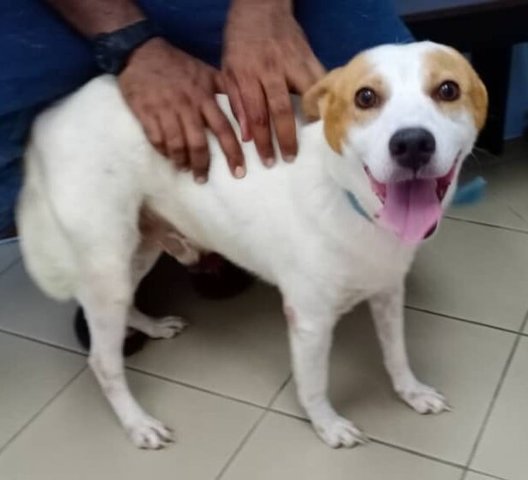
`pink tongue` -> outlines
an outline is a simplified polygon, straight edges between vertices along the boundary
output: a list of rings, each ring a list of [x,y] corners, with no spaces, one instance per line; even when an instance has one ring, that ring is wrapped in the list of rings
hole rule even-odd
[[[384,206],[380,213],[380,224],[392,231],[405,243],[414,245],[422,241],[431,228],[439,221],[442,212],[441,205],[436,192],[436,180],[415,179],[410,181],[386,184],[386,196]]]

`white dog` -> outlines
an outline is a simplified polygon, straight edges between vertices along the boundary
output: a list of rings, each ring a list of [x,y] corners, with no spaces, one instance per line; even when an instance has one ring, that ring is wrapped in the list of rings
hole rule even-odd
[[[487,92],[476,74],[462,55],[447,47],[427,42],[397,46],[381,46],[358,55],[347,65],[331,72],[305,95],[302,102],[307,116],[322,120],[305,125],[298,116],[299,154],[293,165],[281,163],[269,171],[262,166],[252,143],[243,146],[249,173],[242,181],[231,176],[216,138],[208,136],[212,161],[208,184],[196,185],[190,174],[178,172],[150,146],[137,121],[124,103],[114,77],[100,76],[41,115],[34,127],[26,158],[26,176],[17,214],[24,258],[30,274],[45,292],[56,299],[76,298],[84,307],[93,340],[89,362],[110,404],[136,446],[158,449],[171,439],[171,431],[143,410],[130,393],[125,377],[121,348],[127,324],[154,337],[172,336],[185,325],[175,317],[155,322],[132,308],[132,297],[137,284],[165,248],[185,264],[196,260],[200,251],[215,251],[281,289],[288,326],[298,397],[319,436],[331,447],[352,446],[364,438],[352,423],[336,414],[327,397],[328,361],[333,329],[340,316],[365,299],[369,301],[384,355],[384,361],[397,394],[418,413],[440,412],[448,408],[444,397],[416,379],[409,366],[403,336],[404,281],[419,242],[433,232],[454,189],[462,161],[469,154],[487,113]],[[145,211],[160,223],[148,235],[139,227]],[[235,127],[225,96],[217,99]]]

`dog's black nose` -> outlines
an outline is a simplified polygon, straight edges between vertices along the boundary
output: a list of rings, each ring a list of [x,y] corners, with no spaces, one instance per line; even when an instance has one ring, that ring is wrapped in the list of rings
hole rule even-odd
[[[436,144],[434,136],[427,130],[423,128],[405,128],[397,131],[391,138],[389,142],[389,148],[391,156],[400,166],[417,171],[429,162],[436,149]]]

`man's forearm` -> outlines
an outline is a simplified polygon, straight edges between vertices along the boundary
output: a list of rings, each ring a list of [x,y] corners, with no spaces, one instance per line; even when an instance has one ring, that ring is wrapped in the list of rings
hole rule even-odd
[[[143,13],[134,0],[46,0],[48,4],[63,16],[67,22],[73,26],[84,35],[88,37],[92,37],[100,33],[110,32],[124,27],[145,18]]]
[[[291,12],[293,9],[293,0],[231,0],[231,6],[234,7],[246,6],[251,7],[270,7],[274,9],[279,11],[281,10]]]

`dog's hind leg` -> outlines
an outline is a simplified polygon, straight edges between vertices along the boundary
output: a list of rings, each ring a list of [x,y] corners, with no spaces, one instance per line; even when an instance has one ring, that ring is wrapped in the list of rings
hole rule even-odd
[[[127,326],[139,331],[151,338],[155,339],[164,338],[173,338],[189,325],[183,318],[176,316],[169,316],[158,319],[149,316],[140,311],[132,304],[128,314]],[[152,268],[156,261],[159,257],[161,250],[160,246],[144,239],[134,256],[132,264],[132,270],[131,274],[133,289],[135,291],[141,280]]]
[[[85,310],[91,336],[91,345],[89,363],[107,399],[135,445],[141,448],[158,449],[172,440],[172,432],[160,422],[147,414],[136,401],[129,390],[125,376],[122,349],[133,292],[132,277],[130,270],[130,263],[117,259],[114,250],[112,255],[105,256],[98,253],[96,262],[85,262],[82,281],[78,293],[78,297]]]
[[[141,332],[154,339],[167,338],[171,338],[175,336],[185,329],[189,325],[186,321],[180,317],[174,316],[169,316],[158,319],[152,318],[141,312],[136,307],[131,307],[128,316],[128,326]]]
[[[449,410],[446,400],[442,395],[432,388],[419,382],[410,368],[405,344],[404,331],[404,287],[402,283],[389,290],[373,296],[369,301],[378,337],[382,348],[384,363],[389,374],[395,391],[406,403],[419,413],[439,413],[445,410]]]

